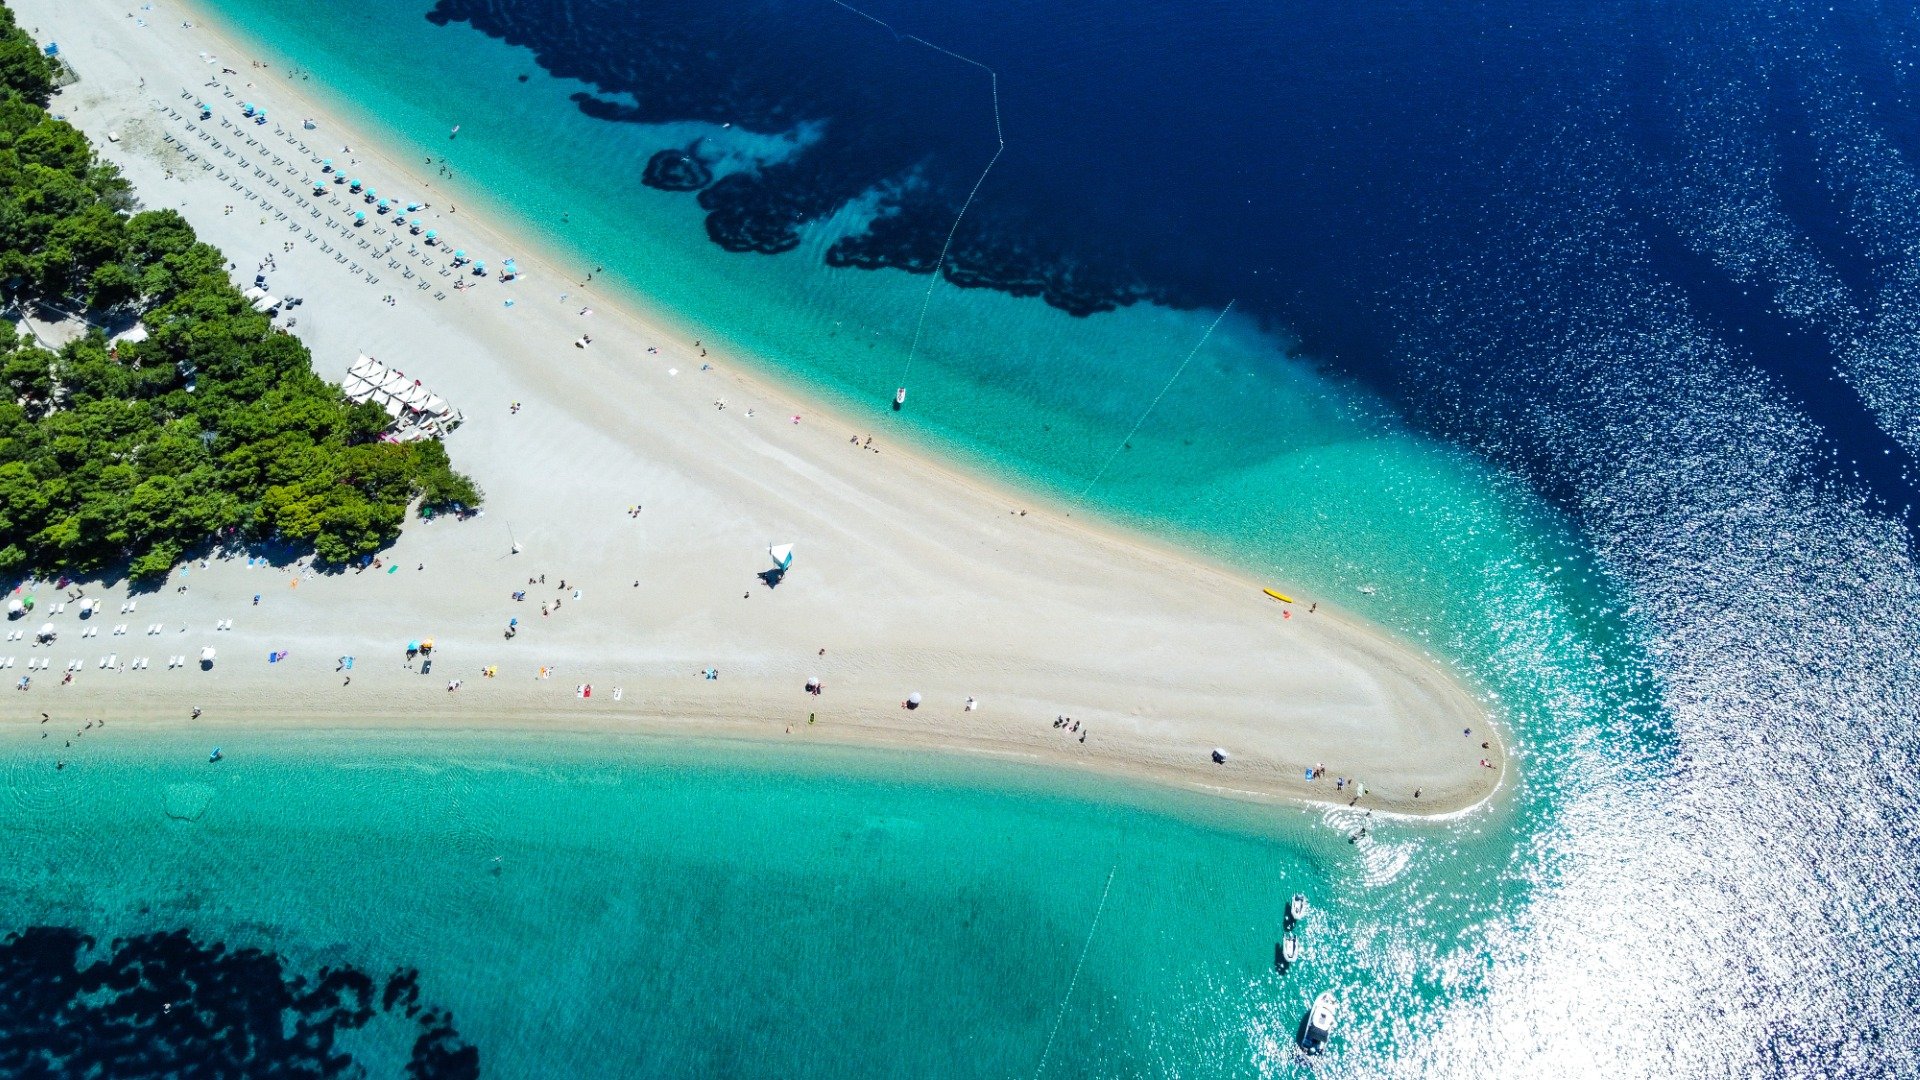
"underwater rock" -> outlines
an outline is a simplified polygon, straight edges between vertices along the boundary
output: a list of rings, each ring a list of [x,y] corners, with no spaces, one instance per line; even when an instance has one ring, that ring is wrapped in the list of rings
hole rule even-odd
[[[365,972],[348,966],[322,968],[314,979],[290,972],[276,954],[199,940],[183,929],[114,940],[106,950],[72,926],[34,926],[0,939],[0,1076],[366,1076],[366,1065],[336,1047],[339,1034],[364,1028],[375,1018],[375,980]],[[421,1080],[477,1077],[479,1052],[460,1038],[449,1012],[434,1007],[413,1020],[415,1038],[408,1074]],[[409,1000],[418,974],[406,970],[390,977],[381,1012]]]
[[[694,145],[683,149],[665,149],[654,154],[649,160],[643,173],[642,182],[647,186],[668,191],[694,191],[705,187],[713,181],[712,170],[696,155]]]

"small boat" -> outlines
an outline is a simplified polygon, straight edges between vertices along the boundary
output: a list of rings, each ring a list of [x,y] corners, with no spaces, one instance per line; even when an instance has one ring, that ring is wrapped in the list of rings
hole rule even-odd
[[[907,391],[905,387],[901,387],[897,389],[893,404],[894,411],[898,411],[903,407]]]
[[[1301,953],[1301,948],[1297,937],[1291,933],[1286,933],[1283,937],[1280,948],[1281,965],[1284,969],[1297,961]]]
[[[1294,603],[1293,598],[1270,588],[1267,588],[1262,590],[1266,595],[1275,600],[1286,603]]]
[[[1303,1048],[1311,1050],[1323,1044],[1330,1035],[1337,1024],[1339,1016],[1339,1006],[1333,990],[1321,991],[1315,999],[1303,1023],[1299,1041]]]
[[[1287,910],[1287,921],[1291,924],[1298,923],[1305,915],[1307,908],[1307,901],[1303,893],[1295,893],[1290,901]]]
[[[209,756],[209,762],[217,762],[223,759],[223,753],[220,747],[215,747],[211,752]]]

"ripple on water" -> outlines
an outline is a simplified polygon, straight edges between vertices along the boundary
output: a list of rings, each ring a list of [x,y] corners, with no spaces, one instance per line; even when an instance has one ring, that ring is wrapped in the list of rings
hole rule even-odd
[[[59,760],[50,754],[27,753],[5,756],[4,761],[4,780],[6,797],[10,805],[31,817],[51,817],[63,815],[80,805],[81,793],[77,773],[59,768]]]

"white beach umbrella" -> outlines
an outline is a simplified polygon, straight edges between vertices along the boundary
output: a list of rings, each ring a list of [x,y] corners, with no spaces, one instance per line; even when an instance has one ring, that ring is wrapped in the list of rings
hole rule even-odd
[[[43,639],[51,639],[57,636],[57,632],[51,622],[43,624],[38,633],[38,636]]]
[[[201,662],[211,662],[215,659],[216,651],[212,646],[206,646],[201,650],[200,657]]]
[[[913,692],[908,696],[907,701],[908,705],[917,707],[922,701],[922,695],[918,692]]]
[[[16,616],[24,613],[24,604],[18,599],[9,599],[7,607],[8,614]]]

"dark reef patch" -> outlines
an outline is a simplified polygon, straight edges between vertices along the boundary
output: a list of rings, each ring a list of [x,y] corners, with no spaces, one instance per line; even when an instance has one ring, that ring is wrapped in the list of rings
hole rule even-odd
[[[401,1004],[417,1030],[407,1074],[418,1079],[478,1077],[479,1051],[463,1041],[444,1008],[419,1009],[418,972],[406,969],[389,976],[376,1011],[376,979],[360,969],[325,967],[310,977],[287,971],[282,959],[271,953],[198,941],[184,929],[112,941],[106,949],[71,927],[37,926],[9,935],[0,945],[0,1077],[224,1077],[365,1075],[365,1065],[335,1046],[341,1032],[357,1030]]]
[[[589,0],[557,18],[548,5],[500,0],[439,0],[426,17],[438,26],[459,22],[529,51],[547,72],[591,83],[599,92],[572,96],[583,115],[614,123],[704,121],[762,134],[788,133],[811,123],[820,134],[787,157],[717,179],[694,147],[661,149],[645,165],[641,183],[661,190],[697,192],[709,239],[728,251],[777,254],[798,248],[802,229],[877,191],[883,193],[872,226],[831,246],[829,265],[931,273],[958,213],[996,147],[992,90],[985,70],[901,39],[840,9],[781,4],[756,7],[751,32],[740,32],[737,10],[672,1],[650,5],[644,19],[611,0]],[[1004,240],[1049,219],[1047,212],[1004,205],[1009,190],[988,187],[962,220],[944,274],[955,284],[1036,297],[1078,316],[1148,299],[1173,299],[1130,270],[1136,260],[1111,241],[1125,230],[1058,232],[1028,243]]]
[[[654,154],[649,160],[643,174],[642,181],[646,186],[668,191],[694,191],[705,187],[713,181],[713,172],[698,156],[697,143],[683,149],[665,149]]]

